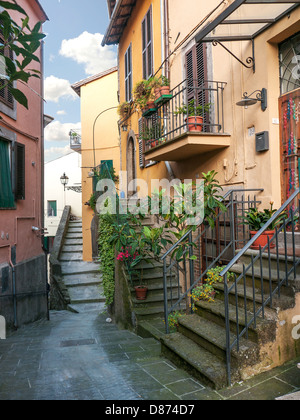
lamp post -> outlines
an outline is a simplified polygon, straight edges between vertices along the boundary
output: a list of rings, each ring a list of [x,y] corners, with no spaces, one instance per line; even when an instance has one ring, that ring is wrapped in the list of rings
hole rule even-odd
[[[69,180],[68,176],[66,176],[65,172],[60,178],[61,183],[64,187],[64,192],[66,189],[66,185],[68,184]]]
[[[98,114],[94,121],[93,126],[93,144],[94,162],[94,168],[96,168],[96,159],[95,142],[95,129],[96,123],[100,116],[108,111],[119,108],[117,107],[119,106],[114,106],[116,107],[110,107]]]

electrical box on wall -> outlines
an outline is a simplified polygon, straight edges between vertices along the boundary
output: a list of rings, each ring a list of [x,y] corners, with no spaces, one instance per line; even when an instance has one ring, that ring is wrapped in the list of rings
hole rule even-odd
[[[269,150],[269,132],[267,131],[263,131],[265,132],[257,133],[256,136],[256,151],[257,153],[264,152]]]

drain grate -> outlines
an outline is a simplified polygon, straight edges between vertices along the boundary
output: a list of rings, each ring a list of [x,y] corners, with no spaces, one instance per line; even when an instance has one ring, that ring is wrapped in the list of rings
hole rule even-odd
[[[62,341],[60,345],[62,347],[76,347],[80,346],[91,345],[96,344],[96,343],[95,339],[80,339],[78,340],[72,340]]]

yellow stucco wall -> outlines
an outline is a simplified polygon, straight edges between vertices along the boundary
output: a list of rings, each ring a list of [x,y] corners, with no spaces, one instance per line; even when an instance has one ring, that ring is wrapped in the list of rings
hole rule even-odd
[[[279,118],[278,99],[280,95],[278,43],[299,31],[300,23],[300,12],[298,8],[255,39],[256,72],[245,68],[220,46],[214,47],[207,43],[208,52],[211,58],[210,77],[214,80],[223,81],[227,83],[224,93],[225,132],[231,134],[231,144],[229,148],[200,155],[181,162],[171,162],[171,166],[176,178],[201,178],[201,173],[216,169],[221,185],[226,189],[239,188],[265,188],[261,198],[265,206],[272,200],[277,207],[281,204],[280,165],[280,134],[279,125],[273,122]],[[158,70],[161,64],[161,19],[160,12],[161,2],[148,0],[137,4],[123,34],[119,47],[120,81],[119,89],[122,103],[125,99],[124,68],[124,55],[128,47],[132,42],[133,60],[133,85],[142,78],[141,23],[151,4],[153,8],[154,44],[154,71]],[[169,28],[170,52],[196,27],[220,1],[216,0],[209,2],[201,2],[201,8],[198,0],[189,0],[185,2],[178,0],[172,0],[169,10]],[[169,178],[166,163],[162,162],[150,168],[140,170],[138,163],[138,119],[142,115],[135,113],[129,121],[129,127],[136,135],[136,157],[137,177],[149,181],[154,178]],[[171,85],[172,88],[185,79],[184,57],[186,52],[195,44],[194,38],[190,37],[169,60]],[[268,109],[263,113],[259,103],[246,110],[235,105],[241,99],[244,92],[250,93],[257,89],[263,88],[268,89]],[[256,133],[269,130],[270,140],[270,151],[262,153],[255,153],[255,135],[249,136],[249,129],[254,127]],[[227,47],[243,61],[252,54],[252,43],[247,41],[226,43]],[[122,169],[126,170],[127,164],[126,160],[128,133],[122,133]],[[228,161],[225,169],[223,161]]]
[[[92,261],[92,254],[91,225],[94,213],[85,203],[89,201],[92,193],[92,178],[88,178],[88,174],[94,166],[98,166],[102,160],[113,160],[115,170],[118,174],[120,167],[120,158],[119,135],[118,126],[117,122],[119,118],[116,109],[106,111],[109,108],[118,106],[118,98],[117,94],[118,88],[118,73],[115,71],[109,74],[87,84],[81,87],[81,110],[82,132],[82,199],[83,203],[82,210],[83,240],[83,259],[86,261]],[[94,163],[94,156],[93,137],[95,145],[95,165]],[[95,135],[93,136],[93,128],[96,118],[95,131]],[[98,115],[104,110],[105,112],[97,119]]]

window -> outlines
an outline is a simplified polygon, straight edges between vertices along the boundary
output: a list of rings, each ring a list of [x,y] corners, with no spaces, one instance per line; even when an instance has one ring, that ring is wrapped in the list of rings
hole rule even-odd
[[[25,200],[25,147],[24,145],[19,143],[15,143],[14,157],[15,159],[15,199],[18,200]]]
[[[152,33],[152,9],[150,8],[145,17],[142,23],[142,46],[143,68],[143,79],[148,80],[153,74],[153,56]]]
[[[0,79],[0,101],[4,103],[7,106],[12,109],[14,108],[14,100],[12,95],[8,88],[7,81],[3,79]],[[13,53],[11,49],[10,48],[6,46],[7,47],[1,47],[0,50],[0,54],[6,57],[10,57],[13,61]],[[1,73],[2,73],[4,69],[5,72],[5,64],[1,62],[3,69],[1,67]],[[0,42],[3,46],[3,38],[0,32]]]
[[[50,217],[57,217],[57,201],[48,201],[47,210],[47,216]]]
[[[1,139],[0,140],[0,208],[7,209],[15,207],[13,191],[12,185],[11,166],[10,143]]]
[[[125,89],[126,101],[129,102],[132,100],[132,47],[131,44],[125,54]]]
[[[282,95],[289,92],[294,90],[300,88],[300,32],[298,34],[290,38],[282,43],[279,47],[280,71],[281,93]]]
[[[211,102],[209,97],[208,90],[208,69],[207,48],[205,43],[196,44],[192,49],[187,52],[185,61],[187,84],[187,99],[188,103],[194,102],[195,106],[204,105]],[[206,113],[203,115],[205,124],[209,124],[209,115],[210,114]],[[204,124],[203,131],[207,131],[208,129],[207,125]]]

